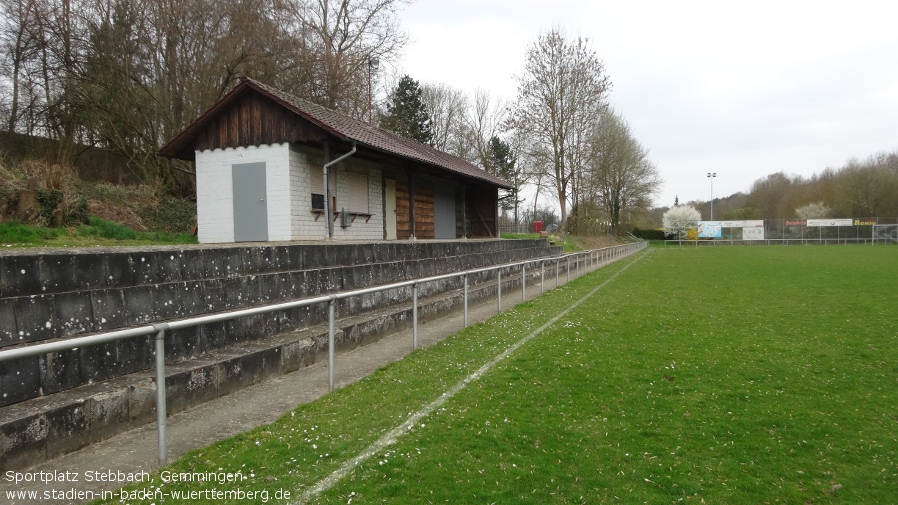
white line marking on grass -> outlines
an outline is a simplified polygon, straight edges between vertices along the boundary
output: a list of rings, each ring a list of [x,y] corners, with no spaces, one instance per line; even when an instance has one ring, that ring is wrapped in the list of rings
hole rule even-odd
[[[346,461],[330,475],[323,479],[300,495],[294,504],[303,504],[320,494],[328,490],[362,463],[398,441],[398,439],[410,430],[420,421],[461,391],[470,383],[480,378],[502,360],[565,316],[584,302],[626,270],[646,255],[642,255],[593,289],[572,305],[561,312],[531,333],[515,343],[444,393],[438,398],[410,416],[405,422],[388,432],[356,456]]]

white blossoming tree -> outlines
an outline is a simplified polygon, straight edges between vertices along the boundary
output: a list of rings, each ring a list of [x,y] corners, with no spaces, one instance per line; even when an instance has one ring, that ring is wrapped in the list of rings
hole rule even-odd
[[[688,229],[693,229],[697,228],[701,215],[699,211],[691,206],[683,205],[673,207],[663,214],[662,219],[663,229],[665,233],[676,236],[678,238],[684,238]]]
[[[823,201],[809,203],[796,209],[794,214],[800,219],[814,219],[831,217],[832,211]]]

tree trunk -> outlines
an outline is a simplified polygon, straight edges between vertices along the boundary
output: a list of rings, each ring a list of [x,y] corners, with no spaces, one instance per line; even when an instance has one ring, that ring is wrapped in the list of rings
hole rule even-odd
[[[40,204],[37,197],[38,191],[35,189],[28,189],[20,192],[17,210],[16,214],[16,218],[22,222],[27,223],[33,222],[40,212]]]

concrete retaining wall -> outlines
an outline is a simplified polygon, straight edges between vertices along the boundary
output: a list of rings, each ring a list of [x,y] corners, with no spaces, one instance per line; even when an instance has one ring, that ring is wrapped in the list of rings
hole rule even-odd
[[[22,469],[126,431],[155,421],[156,387],[154,370],[147,370],[21,402],[0,408],[0,472],[12,469]],[[273,377],[294,371],[326,358],[328,337],[325,324],[241,343],[210,352],[198,358],[185,360],[166,366],[167,410],[169,415]],[[336,320],[335,351],[350,350],[410,327],[412,318],[411,302],[395,304],[386,310],[348,315]],[[423,325],[459,308],[464,303],[462,290],[450,290],[419,300],[418,319]],[[496,282],[484,273],[469,277],[469,302],[496,296]],[[503,291],[508,295],[520,287],[521,275],[503,275]],[[539,281],[539,271],[531,268],[528,272],[528,286],[535,286]],[[559,267],[566,274],[566,264]]]
[[[20,252],[0,254],[0,349],[208,313],[245,308],[497,264],[558,254],[561,248],[547,246],[546,241],[467,241],[389,242],[346,244],[310,244],[214,247],[210,246],[42,253]],[[152,365],[153,349],[149,339],[132,339],[4,363],[0,373],[0,407],[148,369]],[[166,361],[175,362],[198,357],[226,347],[307,328],[326,321],[326,309],[323,305],[167,333]],[[405,303],[411,298],[409,288],[345,300],[337,305],[338,315],[373,311]],[[459,288],[461,279],[423,285],[421,297]]]

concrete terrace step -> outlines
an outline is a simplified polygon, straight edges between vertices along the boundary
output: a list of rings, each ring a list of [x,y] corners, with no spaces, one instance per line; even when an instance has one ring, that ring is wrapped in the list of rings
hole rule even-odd
[[[145,248],[90,248],[55,250],[16,250],[0,251],[0,299],[22,296],[46,295],[82,291],[88,289],[119,289],[142,285],[229,278],[246,275],[260,275],[397,262],[407,262],[454,257],[481,257],[494,253],[549,248],[544,239],[528,240],[494,240],[338,243],[301,243],[286,245],[254,244],[161,246]]]
[[[557,254],[561,249],[548,247],[544,240],[475,240],[467,241],[425,241],[410,243],[307,244],[169,248],[0,254],[0,346],[26,345],[203,314],[258,306],[508,262]],[[133,341],[112,343],[5,363],[0,373],[0,386],[4,391],[0,407],[151,368],[152,345]],[[255,318],[250,323],[234,322],[169,332],[166,358],[172,360],[192,359],[240,341],[249,341],[325,322],[326,311],[319,308],[290,310],[269,319]],[[411,299],[410,289],[340,302],[337,309],[344,312],[379,310]],[[422,286],[422,296],[460,287],[460,279]]]
[[[155,421],[155,370],[144,370],[13,404],[0,409],[0,471],[30,466],[110,437],[118,433]],[[326,325],[315,325],[298,330],[248,339],[183,360],[166,365],[167,411],[169,415],[273,377],[294,371],[326,358],[328,337]],[[410,326],[413,317],[410,301],[400,301],[388,307],[358,310],[358,306],[345,306],[336,324],[335,351],[341,352],[365,345]],[[433,321],[463,304],[463,293],[458,287],[419,299],[419,323]],[[485,277],[469,279],[469,303],[495,296],[496,282]],[[518,274],[503,276],[503,291],[519,288],[522,277]],[[539,269],[528,271],[528,286],[539,281]],[[547,285],[554,286],[547,271]],[[144,336],[145,345],[150,346],[149,338]]]

